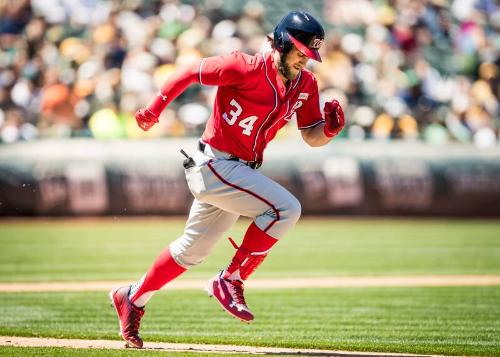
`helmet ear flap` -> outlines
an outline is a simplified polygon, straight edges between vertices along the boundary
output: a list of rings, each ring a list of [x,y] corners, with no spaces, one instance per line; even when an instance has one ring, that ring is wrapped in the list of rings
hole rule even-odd
[[[281,53],[284,54],[288,53],[291,49],[293,45],[289,39],[289,37],[287,33],[282,31],[277,31],[277,27],[274,32],[273,43],[276,50]]]
[[[278,31],[278,26],[277,26],[274,31],[273,41],[274,47],[274,49],[278,50],[278,52],[281,52],[283,47],[283,32]]]
[[[282,52],[284,54],[286,54],[292,50],[293,44],[291,41],[289,36],[288,33],[283,33],[283,37]]]

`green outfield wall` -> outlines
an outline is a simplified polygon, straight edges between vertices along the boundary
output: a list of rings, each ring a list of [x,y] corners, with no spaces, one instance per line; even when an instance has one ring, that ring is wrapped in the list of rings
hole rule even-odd
[[[367,215],[399,215],[500,216],[500,148],[481,150],[468,145],[452,144],[444,146],[431,146],[417,142],[348,142],[340,139],[323,148],[310,148],[300,141],[290,140],[273,142],[266,152],[265,162],[260,170],[280,183],[298,197],[303,207],[303,214]],[[180,139],[105,141],[87,139],[45,140],[0,146],[0,216],[36,215],[104,215],[183,214],[188,212],[192,197],[185,182],[180,148],[192,154],[196,148],[196,139]]]

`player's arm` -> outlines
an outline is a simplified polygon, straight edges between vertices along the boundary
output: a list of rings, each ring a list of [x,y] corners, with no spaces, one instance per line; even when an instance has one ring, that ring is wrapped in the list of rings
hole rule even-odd
[[[322,120],[319,124],[309,128],[301,129],[302,139],[309,145],[313,147],[317,147],[325,145],[342,130],[345,124],[344,114],[342,108],[337,100],[332,100],[332,101],[325,103],[324,112],[324,123]]]
[[[185,91],[188,86],[195,82],[198,82],[198,73],[199,63],[195,62],[172,74],[162,86],[160,90],[146,108],[139,109],[135,114],[136,121],[140,128],[147,132],[154,124],[158,123],[158,118],[167,105],[183,92]]]
[[[244,77],[245,68],[242,64],[243,59],[239,53],[235,52],[229,55],[204,58],[200,61],[187,66],[176,72],[171,76],[167,80],[162,86],[159,92],[147,107],[137,111],[135,115],[138,125],[145,131],[149,130],[158,120],[159,116],[169,103],[186,90],[187,87],[196,82],[203,85],[216,85],[220,86],[227,85],[238,85]]]
[[[309,146],[314,147],[318,147],[323,146],[330,142],[331,137],[327,137],[324,133],[324,122],[314,127],[306,129],[301,130],[301,134],[303,139]]]

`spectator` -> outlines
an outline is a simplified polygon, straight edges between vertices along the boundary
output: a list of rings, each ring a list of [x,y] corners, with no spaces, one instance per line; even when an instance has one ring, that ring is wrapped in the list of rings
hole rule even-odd
[[[186,62],[238,49],[253,53],[263,49],[265,34],[273,30],[266,27],[268,17],[282,14],[266,13],[272,0],[235,3],[211,2],[152,1],[147,2],[36,0],[0,1],[0,141],[8,142],[51,136],[62,137],[91,135],[97,138],[199,135],[214,95],[210,90],[194,87],[177,100],[164,114],[163,124],[148,134],[135,129],[130,113],[143,106],[169,74]],[[500,127],[500,62],[499,58],[500,6],[493,0],[446,0],[373,2],[366,0],[324,1],[323,9],[314,9],[330,26],[323,52],[324,63],[310,67],[316,73],[323,98],[333,94],[339,99],[352,119],[342,135],[352,140],[392,139],[409,140],[419,139],[436,143],[453,140],[485,147],[498,144]],[[280,4],[285,14],[288,5],[285,1]],[[284,136],[293,132],[284,130]]]

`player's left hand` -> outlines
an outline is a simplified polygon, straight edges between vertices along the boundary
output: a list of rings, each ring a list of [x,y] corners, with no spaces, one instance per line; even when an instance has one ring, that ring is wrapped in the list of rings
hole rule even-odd
[[[147,131],[155,124],[159,122],[158,117],[148,109],[146,108],[142,108],[144,109],[140,109],[135,113],[135,117],[138,125],[142,130]]]
[[[340,104],[337,100],[333,100],[325,103],[324,110],[324,116],[325,122],[324,131],[325,135],[331,138],[335,136],[343,129],[345,124],[344,113],[342,108]]]

